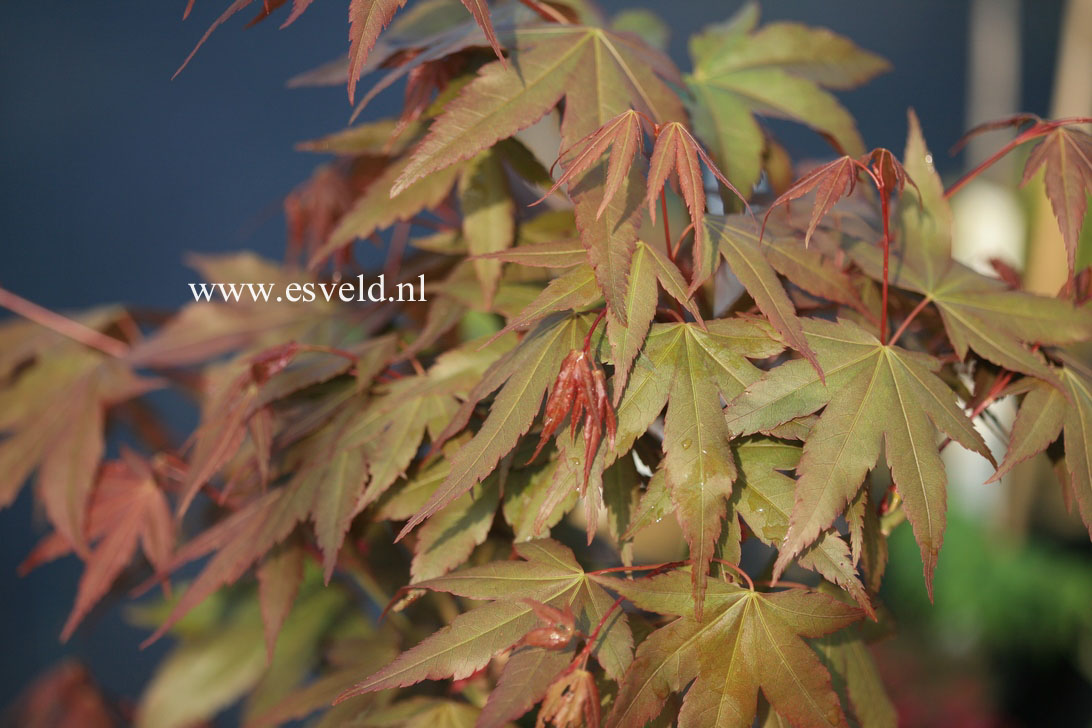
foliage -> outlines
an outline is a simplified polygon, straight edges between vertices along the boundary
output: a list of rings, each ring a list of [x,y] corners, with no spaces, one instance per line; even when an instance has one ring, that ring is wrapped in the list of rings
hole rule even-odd
[[[537,709],[537,726],[752,726],[887,726],[896,720],[866,644],[890,627],[879,596],[892,529],[909,519],[931,599],[946,526],[945,438],[995,462],[973,422],[1001,396],[1023,401],[996,477],[1045,449],[1092,534],[1092,374],[1079,346],[1092,339],[1090,270],[1077,270],[1077,241],[1092,184],[1092,138],[1073,120],[1014,119],[1032,125],[1000,152],[1034,140],[1025,178],[1041,170],[1068,250],[1070,280],[1054,299],[1021,291],[1017,277],[987,278],[952,259],[950,194],[942,185],[912,110],[905,154],[866,149],[852,118],[829,91],[857,86],[888,68],[885,60],[828,31],[787,23],[760,24],[755,4],[691,39],[692,72],[683,75],[658,48],[665,29],[645,12],[607,18],[587,0],[461,1],[351,0],[348,61],[303,77],[346,81],[351,99],[362,75],[383,70],[377,91],[405,78],[407,99],[400,119],[366,121],[303,146],[335,157],[285,200],[290,238],[284,265],[243,254],[194,260],[211,283],[314,284],[316,302],[193,302],[164,323],[115,307],[64,319],[2,290],[0,302],[26,317],[0,327],[0,504],[10,503],[30,475],[53,530],[26,561],[27,569],[72,552],[86,564],[63,640],[113,588],[163,586],[164,602],[141,610],[140,623],[178,640],[134,713],[138,726],[190,726],[241,700],[245,725],[270,726],[312,716],[318,725],[503,727]],[[427,301],[343,303],[334,291],[361,272],[352,251],[364,239],[385,243],[387,286],[427,279]],[[832,142],[837,158],[798,175],[762,118],[804,122]],[[183,444],[162,434],[144,395],[166,385],[196,396],[201,423]],[[653,521],[675,517],[689,555],[684,561],[635,565],[633,544]],[[203,560],[191,584],[171,590],[172,574]],[[55,680],[93,691],[85,676],[60,672]],[[107,430],[116,424],[130,445],[116,454]],[[767,568],[743,568],[744,541]],[[574,527],[582,524],[588,548],[573,552]],[[235,0],[216,26],[251,3]],[[296,0],[286,26],[311,3]],[[286,2],[264,3],[258,21]]]

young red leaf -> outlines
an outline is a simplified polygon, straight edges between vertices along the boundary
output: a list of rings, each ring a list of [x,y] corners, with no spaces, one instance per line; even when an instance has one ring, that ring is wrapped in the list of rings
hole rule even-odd
[[[600,218],[620,188],[630,169],[637,154],[643,152],[643,134],[640,114],[631,109],[620,114],[577,143],[576,148],[570,151],[563,151],[559,158],[565,170],[546,195],[533,204],[540,203],[564,185],[570,183],[581,176],[599,161],[600,157],[610,149],[611,154],[603,191],[602,200],[596,212],[596,219]]]
[[[95,486],[88,517],[89,540],[97,542],[86,561],[73,608],[62,630],[61,639],[66,642],[83,618],[108,591],[122,571],[131,563],[139,543],[146,558],[160,576],[165,575],[170,565],[170,553],[173,546],[175,529],[167,501],[146,463],[128,451],[124,460],[106,463]],[[54,558],[68,551],[69,547],[59,535],[54,534],[39,545],[28,559],[26,566],[40,562],[44,558]]]
[[[405,5],[406,0],[350,0],[349,9],[349,21],[350,25],[349,38],[350,43],[348,81],[348,95],[351,104],[355,94],[355,88],[365,62],[381,32],[391,21],[398,10]]]
[[[798,180],[784,193],[775,200],[766,214],[763,226],[774,208],[800,198],[815,190],[816,195],[805,238],[805,247],[809,244],[812,236],[821,221],[831,210],[839,199],[852,193],[855,187],[859,168],[856,160],[847,155],[825,164],[813,170]]]
[[[695,288],[713,273],[706,247],[705,213],[706,197],[699,157],[707,165],[718,180],[746,205],[746,200],[718,169],[686,128],[680,122],[671,122],[659,128],[649,168],[648,186],[645,198],[653,223],[656,218],[656,204],[665,184],[673,171],[692,222],[694,234],[694,250],[693,254],[695,274],[691,289]],[[715,259],[716,251],[711,255]]]

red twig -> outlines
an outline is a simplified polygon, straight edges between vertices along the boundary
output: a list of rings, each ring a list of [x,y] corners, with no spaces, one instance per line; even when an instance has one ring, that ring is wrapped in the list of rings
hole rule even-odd
[[[1046,135],[1058,127],[1075,124],[1090,123],[1092,119],[1085,117],[1075,117],[1037,123],[1018,135],[995,153],[959,179],[944,192],[944,197],[948,199],[963,187],[1019,145],[1036,138]]]
[[[881,206],[883,229],[883,270],[882,293],[882,303],[880,325],[881,344],[887,345],[889,286],[889,268],[890,246],[889,215],[889,196],[882,182],[879,187],[881,199]]]
[[[931,301],[931,297],[925,297],[920,301],[904,320],[892,336],[890,341],[890,345],[895,345],[913,320],[925,307]]]
[[[297,349],[301,352],[324,353],[344,358],[354,363],[358,360],[358,356],[348,351],[334,347],[310,344],[300,344]]]
[[[658,564],[633,566],[627,566],[611,567],[594,571],[586,572],[591,575],[600,575],[610,573],[636,571],[652,571],[656,572],[684,566],[689,562],[683,561],[675,561]]]
[[[566,673],[576,669],[579,664],[581,670],[586,665],[588,658],[591,654],[597,639],[603,628],[613,613],[624,602],[624,597],[619,596],[605,613],[591,633],[587,636],[585,644],[581,651],[574,659],[566,669]]]
[[[584,352],[587,353],[590,351],[591,340],[595,330],[600,322],[605,316],[607,311],[606,306],[601,310],[591,326],[585,338],[583,348]]]
[[[49,310],[0,287],[0,305],[18,315],[68,338],[115,358],[123,358],[129,353],[129,347],[123,342],[73,320]]]
[[[771,587],[782,587],[812,590],[812,587],[802,583],[788,580],[779,580],[775,583],[768,580],[764,580],[757,583],[760,585]]]
[[[674,318],[680,323],[685,323],[685,319],[677,310],[661,307],[659,307],[656,312],[668,315]]]
[[[713,558],[712,561],[714,562],[728,567],[743,578],[751,591],[755,591],[755,584],[749,575],[737,565],[727,560],[717,558]]]
[[[537,0],[520,0],[521,3],[529,8],[545,20],[556,22],[560,24],[567,25],[572,23],[556,9],[544,3],[537,2]]]

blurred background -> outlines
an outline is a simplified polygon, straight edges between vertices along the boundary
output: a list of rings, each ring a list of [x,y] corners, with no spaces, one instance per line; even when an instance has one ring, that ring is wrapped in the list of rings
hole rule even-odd
[[[251,8],[218,30],[176,81],[170,77],[228,0],[200,0],[188,22],[180,21],[185,2],[155,3],[119,0],[109,3],[7,0],[0,7],[0,219],[6,248],[0,262],[0,286],[54,309],[77,309],[115,301],[142,307],[173,308],[186,302],[193,274],[183,263],[185,253],[250,249],[269,257],[281,258],[285,236],[280,201],[320,160],[292,149],[294,143],[342,128],[351,114],[344,88],[287,90],[287,78],[344,54],[348,44],[345,0],[319,0],[290,29],[278,31],[278,18],[244,31]],[[878,657],[907,726],[1092,726],[1092,551],[1086,530],[1065,511],[1046,462],[1033,461],[1000,484],[982,486],[984,461],[953,456],[950,524],[936,577],[936,604],[926,599],[916,548],[906,526],[895,533],[885,595],[900,626],[899,636],[878,646]],[[824,0],[764,0],[763,20],[793,20],[829,27],[893,61],[894,70],[862,89],[840,95],[869,145],[902,151],[908,106],[915,107],[942,174],[950,180],[1003,144],[1003,135],[991,135],[952,158],[945,152],[970,125],[1023,110],[1049,116],[1092,115],[1092,3],[1087,0]],[[27,491],[0,516],[0,707],[57,660],[69,655],[87,664],[107,694],[136,696],[167,645],[138,650],[145,633],[126,624],[120,609],[99,610],[65,646],[57,638],[75,592],[80,566],[71,558],[18,579],[15,569],[43,531]],[[1031,287],[1052,294],[1061,282],[1060,240],[1036,190],[1017,191],[1018,158],[957,196],[958,256],[975,266],[997,256],[1026,271]],[[671,56],[687,69],[686,39],[704,25],[727,18],[740,2],[671,2]],[[823,141],[803,128],[774,126],[796,158],[827,156]],[[397,87],[378,98],[367,115],[392,114],[402,100]],[[663,2],[600,1],[609,13],[629,6],[663,10]],[[1001,422],[1012,415],[1002,405],[993,412]],[[179,431],[191,424],[180,414]],[[1042,243],[1028,251],[1030,236]]]

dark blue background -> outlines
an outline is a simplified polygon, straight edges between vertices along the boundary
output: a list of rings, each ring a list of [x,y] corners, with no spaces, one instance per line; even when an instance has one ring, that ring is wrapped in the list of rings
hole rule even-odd
[[[240,27],[260,2],[217,32],[175,82],[169,77],[228,0],[199,0],[190,21],[180,22],[183,2],[8,0],[0,5],[0,220],[4,249],[0,262],[0,285],[52,308],[80,308],[110,301],[173,307],[185,302],[192,274],[181,264],[185,252],[249,249],[278,258],[284,237],[279,198],[307,176],[317,160],[291,149],[296,141],[336,130],[349,119],[344,88],[285,90],[285,79],[346,51],[346,0],[319,0],[290,30],[277,31],[278,18],[249,31]],[[791,19],[828,26],[892,60],[895,71],[842,98],[857,118],[867,144],[902,150],[907,105],[916,107],[942,170],[957,171],[958,163],[941,155],[962,134],[968,3],[955,0],[901,0],[888,2],[769,0],[763,4],[765,19]],[[138,652],[141,633],[124,625],[116,610],[90,620],[67,647],[56,640],[73,598],[79,569],[74,559],[45,567],[20,581],[14,569],[43,531],[25,491],[14,507],[0,515],[0,707],[36,674],[66,653],[88,661],[109,691],[136,695],[163,648]],[[1024,13],[1024,109],[1046,114],[1061,0],[1036,0]],[[628,6],[671,7],[672,56],[686,68],[686,38],[706,23],[726,18],[739,3],[678,0],[670,3],[605,1],[609,11]],[[784,138],[795,154],[824,154],[824,146],[807,131],[790,130]],[[382,96],[369,114],[389,113],[401,100],[397,89]]]

